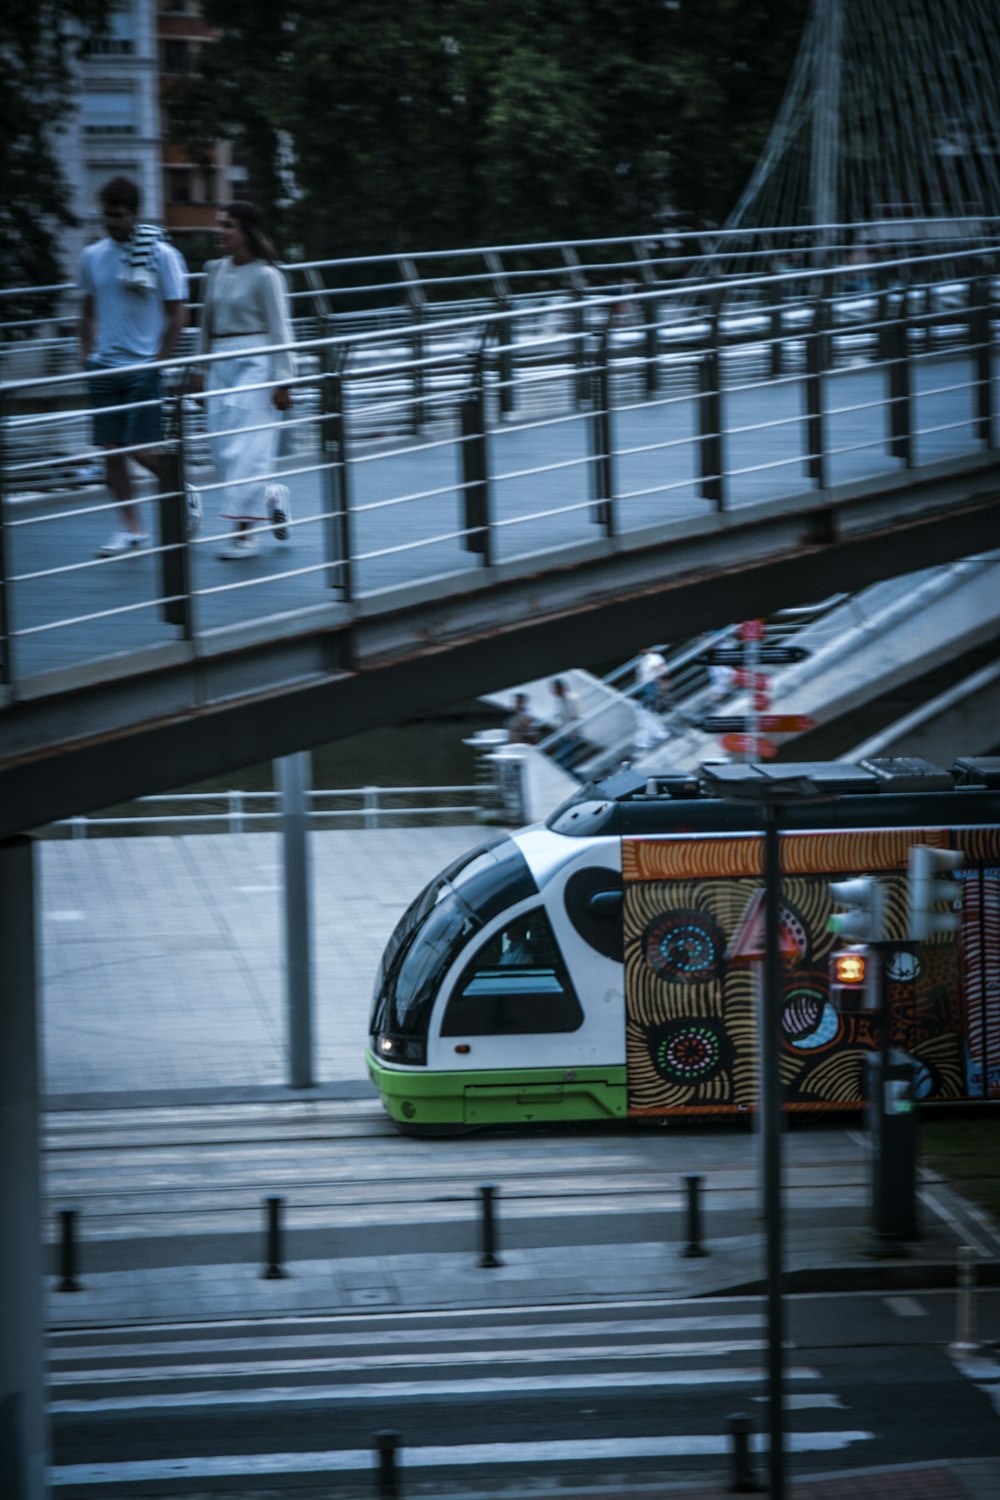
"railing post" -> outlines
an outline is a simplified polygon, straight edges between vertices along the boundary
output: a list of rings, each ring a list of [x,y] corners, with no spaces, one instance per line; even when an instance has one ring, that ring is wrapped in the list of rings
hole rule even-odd
[[[379,1500],[400,1500],[401,1494],[397,1461],[397,1455],[400,1444],[400,1433],[390,1430],[379,1430],[374,1435],[375,1445],[378,1456],[378,1492]]]
[[[828,302],[819,296],[813,304],[813,320],[812,329],[806,340],[806,370],[805,387],[806,403],[807,471],[812,482],[821,490],[828,485],[823,382],[828,320]]]
[[[59,1211],[60,1225],[60,1279],[56,1290],[63,1292],[75,1292],[81,1289],[77,1276],[76,1235],[77,1211],[72,1209]]]
[[[0,398],[0,685],[10,685],[14,680],[13,644],[11,630],[11,604],[6,541],[6,491],[8,444],[7,436],[10,419],[10,397],[5,392]]]
[[[696,1174],[690,1174],[685,1177],[687,1196],[687,1243],[682,1255],[686,1258],[698,1258],[706,1256],[707,1252],[702,1242],[700,1199],[700,1192],[703,1178]]]
[[[719,303],[715,302],[709,314],[709,335],[699,363],[699,396],[698,400],[700,468],[700,486],[702,497],[712,502],[719,511],[725,510],[724,456],[719,317]]]
[[[562,245],[562,258],[568,270],[569,286],[577,304],[570,310],[573,336],[573,356],[575,368],[573,406],[578,410],[586,404],[590,394],[589,368],[586,344],[586,325],[581,300],[586,292],[586,282],[576,249],[570,245]]]
[[[497,350],[499,389],[498,396],[499,412],[501,417],[513,414],[515,407],[514,368],[514,357],[512,337],[513,326],[510,318],[504,318],[497,323]],[[499,311],[509,313],[512,309],[512,300],[509,281],[499,255],[494,251],[486,251],[484,257],[490,273],[494,297]]]
[[[650,297],[642,300],[644,345],[644,388],[646,396],[653,397],[659,389],[659,336],[658,299]],[[632,241],[632,250],[641,285],[647,292],[656,288],[656,277],[643,241]]]
[[[70,819],[71,835],[72,839],[86,839],[88,835],[88,827],[89,819],[84,815],[76,815]]]
[[[331,349],[328,345],[323,352],[321,382],[320,450],[329,524],[328,531],[329,587],[343,589],[343,599],[349,603],[353,596],[350,511],[351,507],[349,457],[345,394],[348,348]]]
[[[261,1273],[262,1279],[283,1279],[288,1276],[283,1264],[281,1212],[285,1201],[282,1197],[270,1196],[265,1199],[266,1220],[265,1225],[265,1267]]]
[[[479,1263],[481,1268],[497,1268],[503,1264],[497,1253],[497,1246],[494,1207],[497,1187],[485,1184],[480,1187],[482,1216],[481,1220],[482,1238],[482,1251]]]
[[[379,806],[379,788],[372,786],[364,786],[363,791],[363,824],[366,829],[374,829],[380,827]]]
[[[194,631],[189,562],[188,517],[185,487],[185,453],[183,395],[180,390],[166,403],[168,440],[161,449],[159,468],[159,508],[161,552],[162,617],[166,623],[181,626],[183,639],[192,640]]]
[[[743,1413],[734,1413],[729,1418],[728,1423],[730,1435],[732,1439],[732,1458],[733,1462],[732,1481],[729,1488],[732,1493],[755,1493],[762,1489],[754,1471],[750,1451],[750,1437],[753,1430],[753,1425],[750,1417]]]
[[[423,362],[425,354],[425,342],[423,326],[426,310],[426,299],[415,262],[409,257],[403,256],[399,258],[400,270],[405,287],[412,320],[410,335],[412,354],[411,377],[412,406],[411,427],[415,435],[421,435],[426,422],[425,400],[426,394],[426,383]]]
[[[230,834],[244,832],[243,817],[243,794],[241,789],[231,789],[227,796],[228,811],[227,824],[227,829]]]
[[[909,345],[909,294],[904,290],[901,294],[899,317],[889,325],[889,351],[890,449],[892,456],[901,460],[908,468],[913,464],[912,421],[912,376]]]
[[[970,284],[969,338],[972,351],[975,387],[975,427],[977,439],[987,448],[993,448],[994,393],[990,278],[977,275]]]
[[[972,1246],[963,1245],[959,1247],[956,1271],[957,1303],[955,1339],[951,1347],[956,1352],[967,1352],[974,1348],[974,1301],[976,1282],[975,1252]]]
[[[780,378],[784,372],[783,346],[784,310],[780,301],[771,307],[769,321],[769,369],[772,378]],[[778,289],[772,286],[771,295],[780,295]]]
[[[593,519],[609,537],[616,534],[615,492],[611,398],[609,329],[606,325],[597,343],[596,357],[591,370],[592,391],[590,412],[587,419],[590,436],[592,488],[594,502]]]
[[[463,512],[464,520],[462,544],[465,549],[480,554],[485,566],[493,562],[492,549],[493,538],[490,523],[490,493],[485,393],[480,355],[477,362],[471,388],[460,404],[461,463]]]

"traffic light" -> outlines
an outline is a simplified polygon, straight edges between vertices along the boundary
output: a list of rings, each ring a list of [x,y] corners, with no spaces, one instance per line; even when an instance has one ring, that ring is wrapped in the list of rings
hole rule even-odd
[[[953,910],[942,912],[934,909],[938,904],[946,902],[953,906],[960,891],[952,880],[935,877],[960,868],[964,863],[964,854],[960,851],[943,849],[925,845],[911,846],[909,855],[908,912],[909,937],[920,942],[936,935],[957,931],[961,922],[961,915]]]
[[[831,1001],[838,1010],[845,1013],[878,1008],[877,958],[864,944],[835,950],[831,953],[829,963],[829,993]]]
[[[837,934],[850,943],[864,944],[879,941],[882,936],[883,910],[883,891],[876,878],[871,875],[838,882],[830,882],[832,899],[849,910],[832,914],[827,920],[827,930]]]

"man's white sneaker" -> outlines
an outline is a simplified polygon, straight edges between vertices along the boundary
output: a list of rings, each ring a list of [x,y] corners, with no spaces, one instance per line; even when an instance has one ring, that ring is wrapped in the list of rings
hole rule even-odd
[[[255,535],[242,535],[233,536],[217,554],[220,559],[229,560],[239,560],[256,556],[258,549],[257,541]]]
[[[141,549],[148,545],[150,539],[148,534],[144,532],[134,532],[123,529],[112,534],[102,547],[97,550],[96,557],[110,557],[123,554]]]
[[[288,524],[291,518],[290,499],[289,488],[282,484],[269,487],[266,492],[266,501],[275,538],[280,541],[287,541],[289,533]]]

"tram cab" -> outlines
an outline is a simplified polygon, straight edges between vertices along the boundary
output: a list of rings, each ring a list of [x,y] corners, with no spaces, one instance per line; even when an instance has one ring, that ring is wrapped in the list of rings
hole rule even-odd
[[[709,774],[648,779],[627,771],[582,789],[543,824],[495,836],[456,860],[425,887],[405,911],[381,957],[374,988],[366,1066],[385,1107],[400,1129],[430,1134],[500,1123],[736,1112],[755,1106],[757,966],[753,930],[761,905],[759,811],[721,797]],[[783,844],[792,853],[782,891],[783,954],[782,1067],[790,1109],[860,1108],[864,1054],[878,1043],[871,1016],[843,1014],[833,1005],[828,981],[830,884],[846,875],[874,873],[885,887],[888,918],[901,1000],[894,1038],[918,1060],[924,1097],[1000,1097],[1000,994],[983,976],[998,967],[997,923],[983,925],[976,913],[1000,908],[1000,762],[963,762],[964,771],[903,774],[897,762],[821,763],[809,768],[828,794],[824,802],[790,810]],[[925,839],[965,850],[965,864],[955,888],[969,914],[959,941],[933,943],[917,954],[905,931],[907,848]]]

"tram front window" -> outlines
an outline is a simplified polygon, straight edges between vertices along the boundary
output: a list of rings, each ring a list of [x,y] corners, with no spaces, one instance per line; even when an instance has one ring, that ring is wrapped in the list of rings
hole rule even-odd
[[[450,1000],[441,1026],[441,1036],[538,1034],[576,1030],[583,1023],[583,1013],[560,956],[547,915],[541,906],[516,918],[482,946],[463,973]]]
[[[431,1010],[444,976],[463,948],[497,912],[538,891],[521,851],[509,836],[502,835],[462,856],[431,882],[408,908],[387,945],[377,977],[370,1027],[378,1056],[396,1063],[423,1064],[426,1060],[426,1039]]]

